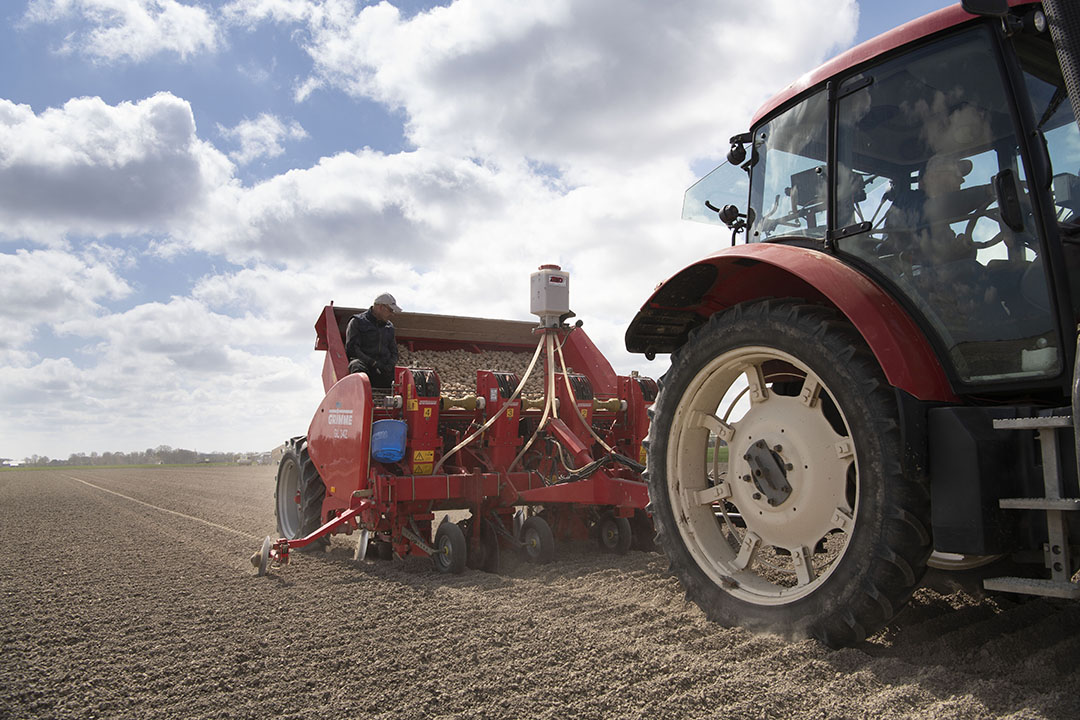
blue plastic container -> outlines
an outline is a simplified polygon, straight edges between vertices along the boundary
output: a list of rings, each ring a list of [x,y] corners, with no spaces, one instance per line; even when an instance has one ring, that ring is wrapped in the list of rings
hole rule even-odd
[[[371,448],[372,455],[376,461],[386,463],[399,462],[404,458],[407,430],[407,423],[401,420],[385,419],[373,422]]]

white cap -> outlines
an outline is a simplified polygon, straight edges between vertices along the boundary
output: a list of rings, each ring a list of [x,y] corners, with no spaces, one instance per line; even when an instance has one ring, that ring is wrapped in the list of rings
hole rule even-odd
[[[396,313],[402,312],[401,308],[397,305],[394,297],[389,293],[382,293],[373,300],[373,305],[377,305],[381,304],[389,307]]]

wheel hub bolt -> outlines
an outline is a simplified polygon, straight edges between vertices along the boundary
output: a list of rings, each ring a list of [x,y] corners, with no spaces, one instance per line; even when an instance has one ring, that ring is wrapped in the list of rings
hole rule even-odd
[[[762,496],[761,497],[761,493],[759,493],[755,492],[752,497],[753,497],[754,500],[760,500]]]

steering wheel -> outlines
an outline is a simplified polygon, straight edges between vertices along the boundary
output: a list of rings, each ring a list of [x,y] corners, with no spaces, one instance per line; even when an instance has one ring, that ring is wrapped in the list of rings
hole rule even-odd
[[[965,227],[965,234],[969,239],[973,239],[976,226],[981,219],[985,218],[997,223],[1000,229],[1000,214],[996,208],[991,210],[989,206],[997,200],[992,197],[970,215]],[[990,239],[982,241],[971,240],[972,246],[977,250],[985,249],[1003,242],[1006,236],[1005,232],[999,229]]]

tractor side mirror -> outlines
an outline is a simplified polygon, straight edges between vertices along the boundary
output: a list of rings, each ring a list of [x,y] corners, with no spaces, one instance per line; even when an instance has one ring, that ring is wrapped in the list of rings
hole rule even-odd
[[[751,142],[752,136],[748,133],[743,133],[730,138],[730,148],[725,159],[733,166],[739,166],[745,161],[747,154],[745,143]]]

